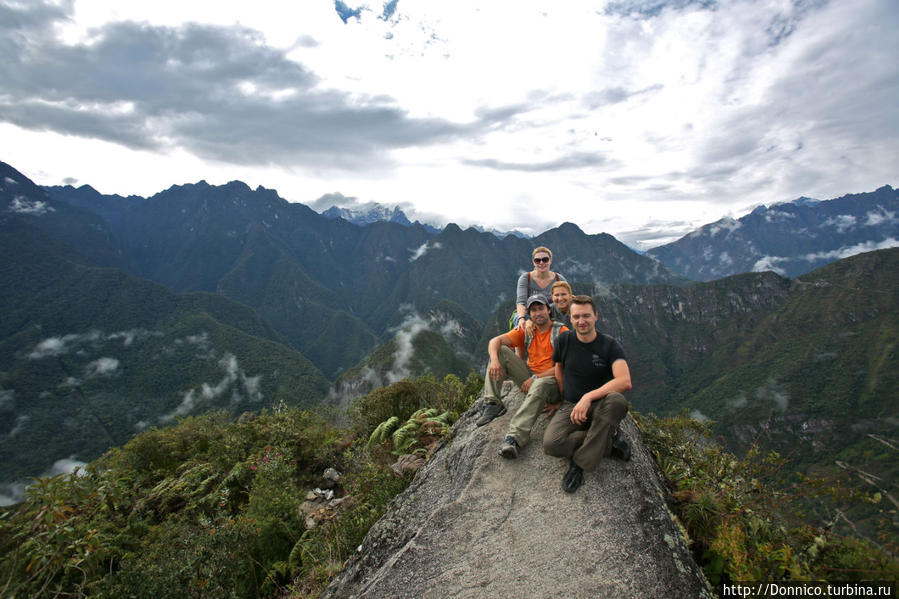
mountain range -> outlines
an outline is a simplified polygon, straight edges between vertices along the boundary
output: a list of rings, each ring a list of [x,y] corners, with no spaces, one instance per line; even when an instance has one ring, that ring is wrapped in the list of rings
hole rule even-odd
[[[744,272],[771,270],[790,277],[796,277],[839,259],[867,251],[899,246],[899,192],[888,185],[869,193],[851,194],[832,200],[820,201],[804,197],[792,202],[761,206],[739,219],[727,218],[706,225],[674,242],[651,249],[646,253],[694,281],[707,281]]]
[[[145,427],[160,426],[181,415],[220,407],[234,414],[280,404],[313,405],[327,400],[343,405],[371,389],[406,376],[458,374],[482,369],[487,339],[507,328],[517,274],[529,268],[530,249],[541,244],[554,249],[554,269],[566,275],[577,291],[597,298],[603,329],[623,340],[636,384],[630,396],[636,411],[671,413],[686,409],[713,422],[734,448],[745,450],[758,437],[770,446],[794,450],[804,468],[841,461],[879,473],[887,491],[896,479],[888,447],[878,440],[896,438],[896,249],[865,253],[792,279],[774,272],[745,273],[697,284],[684,276],[683,257],[676,270],[652,255],[639,255],[608,234],[588,235],[569,222],[529,240],[448,225],[435,233],[419,223],[375,222],[362,226],[284,201],[272,190],[240,183],[176,185],[149,198],[102,195],[90,187],[39,187],[10,166],[0,163],[0,239],[9,259],[0,272],[0,307],[5,313],[0,344],[0,482],[46,472],[56,460],[89,460]],[[857,230],[898,237],[893,219],[895,191],[888,187],[854,197]],[[848,207],[804,201],[755,211],[760,215],[827,208],[832,216],[803,217],[807,222],[835,221]],[[801,220],[768,215],[754,230],[775,236],[764,224]],[[689,237],[697,256],[717,252]],[[827,231],[850,235],[849,217]],[[708,243],[737,239],[719,232]]]
[[[443,299],[455,303],[477,320],[489,318],[500,299],[512,297],[518,273],[529,267],[530,248],[540,244],[567,249],[557,257],[555,267],[570,279],[604,283],[624,281],[642,283],[687,281],[653,260],[639,255],[608,235],[587,235],[574,225],[568,223],[530,240],[510,236],[503,238],[450,224],[437,234],[421,226],[378,221],[361,227],[340,219],[329,219],[300,204],[291,204],[262,187],[253,190],[238,181],[219,187],[202,183],[172,187],[137,204],[98,194],[93,188],[46,188],[50,198],[93,210],[105,220],[107,235],[122,245],[114,257],[134,275],[157,281],[176,291],[205,291],[219,293],[250,305],[329,377],[335,377],[372,351],[402,319],[399,308],[406,305],[421,313]]]
[[[376,202],[369,202],[364,204],[357,205],[352,208],[333,206],[321,212],[322,216],[329,218],[340,218],[358,225],[363,226],[378,222],[393,222],[410,227],[413,224],[399,206],[390,207]],[[528,236],[516,230],[510,232],[474,226],[475,231],[488,232],[500,238],[510,235],[527,239]],[[441,229],[430,224],[416,221],[414,224],[420,224],[431,233],[438,233]]]

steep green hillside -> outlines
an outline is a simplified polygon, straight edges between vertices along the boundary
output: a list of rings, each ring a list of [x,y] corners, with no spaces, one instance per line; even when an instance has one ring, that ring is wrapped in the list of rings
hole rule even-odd
[[[250,305],[288,340],[289,344],[309,358],[329,377],[333,377],[349,364],[359,360],[376,346],[377,340],[371,328],[359,318],[337,308],[342,305],[337,294],[311,279],[295,259],[287,247],[259,227],[253,227],[242,252],[231,269],[219,280],[218,291],[227,296]]]
[[[7,482],[49,471],[57,460],[88,461],[112,446],[121,444],[146,427],[167,424],[177,417],[218,407],[234,414],[279,404],[310,406],[319,403],[328,387],[325,378],[305,357],[283,344],[283,338],[248,307],[221,296],[203,293],[175,294],[156,283],[135,278],[119,270],[90,267],[71,261],[69,248],[48,238],[38,228],[11,216],[0,221],[0,252],[16,258],[0,264],[0,311],[5,315],[0,326],[0,481]]]

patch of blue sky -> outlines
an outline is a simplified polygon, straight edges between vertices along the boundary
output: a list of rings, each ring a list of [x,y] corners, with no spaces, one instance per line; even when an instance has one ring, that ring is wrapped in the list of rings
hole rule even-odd
[[[354,18],[359,19],[361,15],[362,7],[351,8],[341,0],[335,0],[335,10],[343,22],[347,23],[350,18]]]

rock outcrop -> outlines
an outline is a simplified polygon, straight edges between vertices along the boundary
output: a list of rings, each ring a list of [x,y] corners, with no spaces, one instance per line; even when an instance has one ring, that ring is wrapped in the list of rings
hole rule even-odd
[[[532,597],[696,598],[712,596],[707,582],[685,544],[666,505],[661,475],[630,416],[621,426],[634,451],[630,462],[606,459],[596,471],[586,474],[583,486],[570,496],[559,487],[568,461],[544,455],[541,444],[545,421],[540,417],[531,442],[514,461],[501,458],[498,451],[511,415],[523,399],[515,388],[504,400],[510,408],[506,415],[479,429],[475,425],[480,401],[454,425],[451,437],[418,472],[410,487],[396,498],[386,514],[372,527],[359,550],[321,596],[342,598],[527,596]]]

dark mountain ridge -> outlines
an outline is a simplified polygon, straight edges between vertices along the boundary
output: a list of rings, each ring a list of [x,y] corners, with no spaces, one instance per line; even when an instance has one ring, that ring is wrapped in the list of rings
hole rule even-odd
[[[440,300],[452,301],[477,320],[487,320],[500,301],[513,296],[516,276],[515,264],[525,270],[533,246],[555,243],[558,270],[570,278],[605,284],[621,281],[643,283],[686,281],[655,261],[639,255],[607,235],[587,235],[570,223],[530,240],[510,236],[503,238],[450,224],[435,235],[423,226],[378,222],[360,228],[340,218],[329,219],[300,204],[291,204],[265,188],[252,189],[237,180],[222,187],[202,183],[174,186],[142,202],[130,203],[109,223],[124,246],[134,274],[163,283],[175,291],[201,290],[221,293],[249,304],[331,378],[353,365],[390,336],[389,328],[399,325],[398,307],[408,306],[422,314]],[[80,187],[65,193],[81,192],[80,205],[98,201],[95,193]]]

